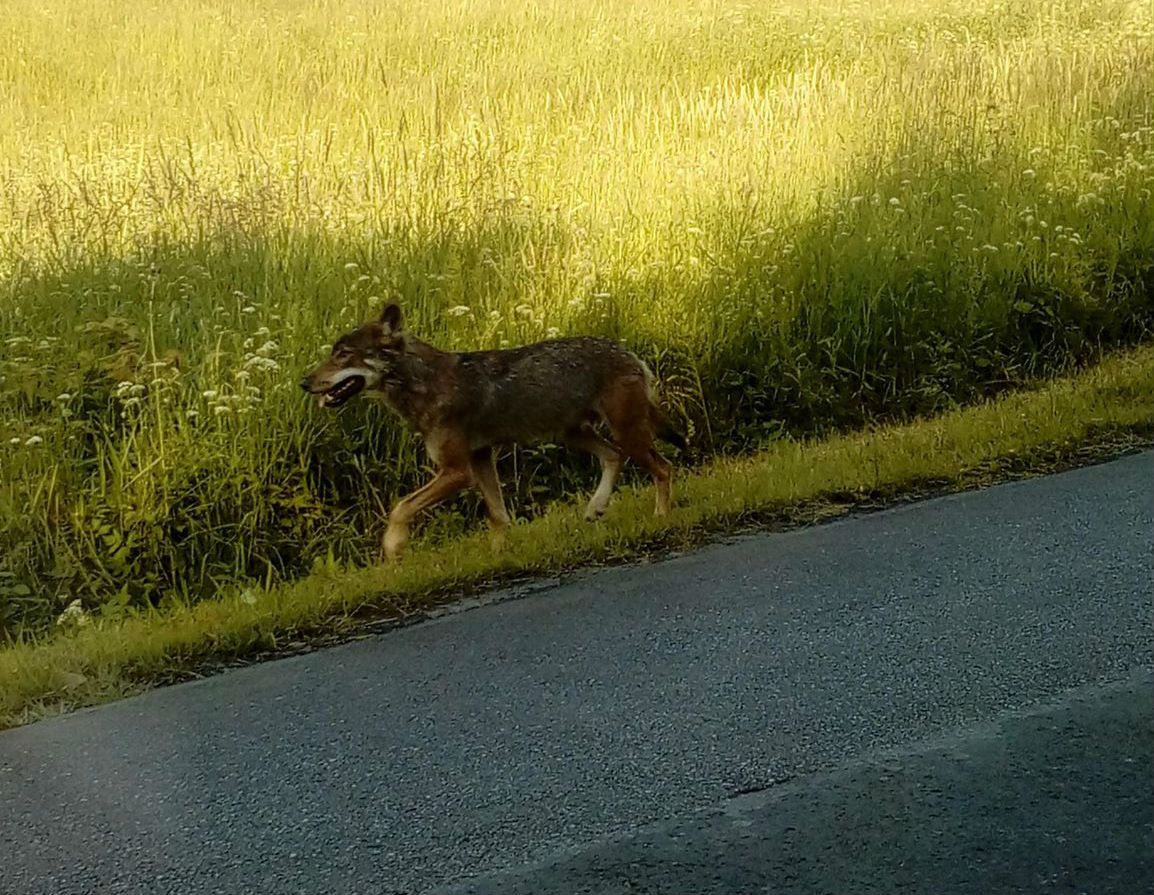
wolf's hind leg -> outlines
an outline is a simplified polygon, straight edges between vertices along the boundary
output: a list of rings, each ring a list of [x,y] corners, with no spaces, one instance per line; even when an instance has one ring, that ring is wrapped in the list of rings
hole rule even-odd
[[[664,516],[668,514],[671,506],[672,496],[671,482],[672,476],[672,465],[651,445],[646,453],[629,454],[648,470],[654,482],[656,491],[655,516]]]
[[[652,404],[644,379],[628,378],[617,383],[601,398],[604,414],[620,453],[642,466],[652,477],[656,490],[655,515],[664,516],[669,512],[672,498],[671,491],[672,466],[654,447],[655,432],[652,417]]]
[[[621,455],[615,446],[598,434],[589,425],[585,425],[566,434],[564,441],[566,445],[594,454],[600,460],[602,471],[599,483],[591,498],[586,510],[585,518],[591,521],[600,517],[606,510],[623,463]]]

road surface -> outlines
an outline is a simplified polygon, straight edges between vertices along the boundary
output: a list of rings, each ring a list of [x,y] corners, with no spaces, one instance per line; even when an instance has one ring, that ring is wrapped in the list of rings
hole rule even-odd
[[[1154,612],[1154,453],[1068,473],[925,502],[794,532],[741,537],[669,561],[574,575],[555,588],[327,650],[238,670],[0,734],[0,891],[5,895],[92,893],[573,893],[1140,892],[1154,886],[1154,678],[1151,673]]]

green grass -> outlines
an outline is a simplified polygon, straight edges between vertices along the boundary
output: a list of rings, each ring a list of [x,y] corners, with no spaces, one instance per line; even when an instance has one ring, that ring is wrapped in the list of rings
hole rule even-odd
[[[651,489],[626,490],[600,524],[584,523],[578,506],[557,504],[534,521],[515,527],[503,552],[493,552],[482,534],[416,550],[400,565],[352,569],[333,565],[297,582],[265,589],[247,588],[190,606],[110,618],[87,618],[54,636],[0,650],[0,726],[18,724],[43,715],[119,697],[149,683],[177,679],[227,663],[287,649],[318,638],[329,641],[354,634],[373,619],[401,619],[496,581],[635,556],[653,546],[684,546],[699,542],[708,532],[744,523],[818,518],[860,504],[873,504],[897,495],[969,486],[1075,456],[1085,446],[1147,444],[1154,432],[1154,346],[1119,354],[1076,376],[926,420],[805,442],[784,440],[753,456],[719,461],[678,479],[676,507],[668,518],[653,518]]]
[[[1084,365],[1107,348],[1138,343],[1154,324],[1154,27],[1147,0],[901,0],[890,2],[735,4],[704,0],[437,0],[197,0],[172,6],[149,1],[11,0],[0,7],[0,441],[0,638],[38,637],[74,599],[107,616],[152,606],[179,611],[226,588],[287,582],[331,563],[367,565],[376,556],[384,508],[423,476],[418,446],[392,419],[362,407],[323,417],[293,387],[326,344],[388,297],[402,300],[413,327],[445,347],[496,347],[559,333],[615,334],[651,361],[699,456],[737,456],[783,434],[799,438],[941,411]],[[546,448],[515,452],[506,471],[518,515],[533,518],[552,498],[586,489],[593,471]],[[473,505],[439,514],[425,531],[442,541],[475,525]]]

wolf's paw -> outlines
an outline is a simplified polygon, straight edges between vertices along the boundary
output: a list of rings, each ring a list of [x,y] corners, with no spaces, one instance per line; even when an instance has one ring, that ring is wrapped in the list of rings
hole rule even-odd
[[[382,544],[382,552],[386,561],[394,563],[399,561],[407,541],[407,531],[400,530],[390,527],[386,532]]]

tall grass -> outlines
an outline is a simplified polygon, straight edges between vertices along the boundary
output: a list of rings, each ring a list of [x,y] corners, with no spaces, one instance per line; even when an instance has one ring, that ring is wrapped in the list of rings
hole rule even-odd
[[[384,507],[421,475],[414,439],[371,407],[322,417],[293,390],[301,370],[386,297],[401,299],[413,326],[444,347],[494,347],[566,332],[619,336],[652,361],[700,452],[738,452],[782,432],[805,433],[936,410],[1065,368],[1108,346],[1138,341],[1154,322],[1154,100],[1154,24],[1146,2],[924,1],[772,4],[478,0],[277,0],[273,3],[13,0],[0,8],[0,460],[0,632],[42,627],[75,598],[109,613],[144,602],[193,602],[228,582],[290,578],[332,558],[363,563],[375,557]],[[513,455],[518,507],[589,482],[580,459],[564,468],[548,448]],[[425,526],[432,537],[456,530],[474,511],[468,502]]]

